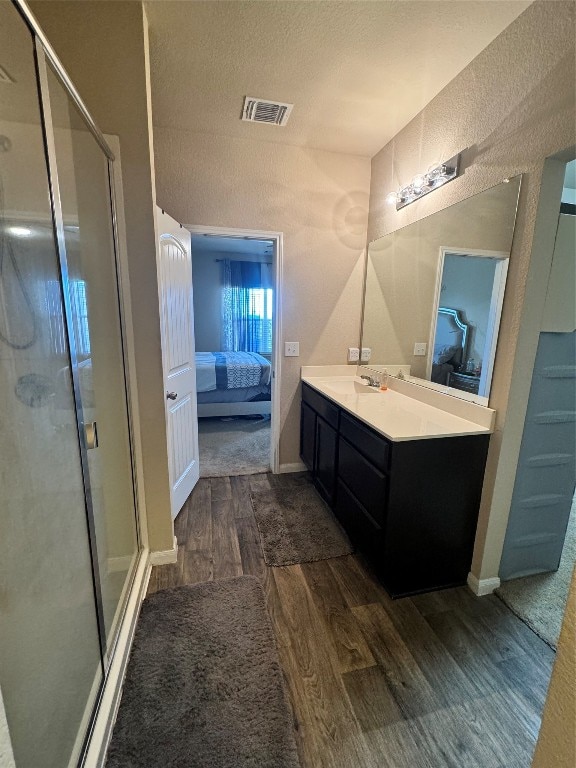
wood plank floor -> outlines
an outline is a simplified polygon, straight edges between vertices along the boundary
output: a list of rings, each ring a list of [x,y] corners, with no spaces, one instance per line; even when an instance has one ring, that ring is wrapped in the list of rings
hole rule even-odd
[[[179,547],[177,564],[154,567],[148,591],[248,574],[256,575],[263,583],[280,656],[295,715],[296,734],[302,768],[529,768],[555,653],[495,597],[475,598],[466,587],[392,601],[358,555],[280,568],[270,568],[264,564],[249,495],[251,489],[282,487],[289,493],[292,486],[303,481],[302,475],[262,475],[201,479],[174,524]]]

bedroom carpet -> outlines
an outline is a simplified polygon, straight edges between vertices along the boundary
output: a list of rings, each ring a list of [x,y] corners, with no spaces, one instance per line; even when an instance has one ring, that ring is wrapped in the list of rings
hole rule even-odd
[[[333,558],[352,553],[353,548],[345,533],[332,513],[313,487],[307,475],[303,473],[300,485],[295,485],[289,489],[280,487],[251,493],[251,499],[262,546],[265,562],[271,566],[284,566]]]
[[[293,718],[285,691],[271,624],[267,614],[262,586],[256,577],[242,576],[238,578],[164,590],[147,597],[142,606],[116,724],[108,754],[107,768],[293,768],[300,766],[293,731]]]
[[[556,572],[515,579],[503,583],[496,593],[508,606],[515,613],[543,639],[556,649],[557,645],[571,579],[576,559],[576,496],[573,502],[559,568]]]
[[[217,418],[199,418],[199,437],[200,477],[218,477],[262,473],[270,470],[270,418],[256,419],[239,417],[228,420]]]

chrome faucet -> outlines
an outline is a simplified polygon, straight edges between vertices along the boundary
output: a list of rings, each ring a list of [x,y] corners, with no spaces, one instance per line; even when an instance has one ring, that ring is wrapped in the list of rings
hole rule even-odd
[[[375,378],[372,377],[368,375],[361,375],[360,378],[368,381],[368,386],[374,387],[378,387],[379,385],[379,381]]]

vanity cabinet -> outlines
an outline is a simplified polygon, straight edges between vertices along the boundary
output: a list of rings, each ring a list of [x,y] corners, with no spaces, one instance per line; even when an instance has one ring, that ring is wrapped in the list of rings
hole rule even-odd
[[[303,382],[302,390],[301,457],[312,473],[316,486],[328,503],[358,549],[366,555],[390,595],[397,597],[464,584],[470,569],[489,438],[487,434],[395,441],[389,440]],[[330,423],[321,413],[330,413]]]
[[[334,498],[336,480],[337,446],[340,409],[334,404],[308,386],[303,394],[301,413],[301,459],[311,473],[316,486],[323,498],[332,506]]]

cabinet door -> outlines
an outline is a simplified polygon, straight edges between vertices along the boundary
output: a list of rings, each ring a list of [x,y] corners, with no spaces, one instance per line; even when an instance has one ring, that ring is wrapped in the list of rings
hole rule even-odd
[[[337,431],[321,418],[317,416],[316,435],[316,450],[315,477],[318,489],[331,506],[332,505],[335,487],[337,444]]]
[[[306,403],[302,402],[301,407],[300,453],[303,462],[310,472],[314,474],[315,468],[316,432],[316,413]]]
[[[383,474],[374,466],[344,438],[340,437],[339,443],[338,472],[339,477],[345,484],[361,505],[376,522],[383,524],[385,518],[387,503],[387,476]]]

